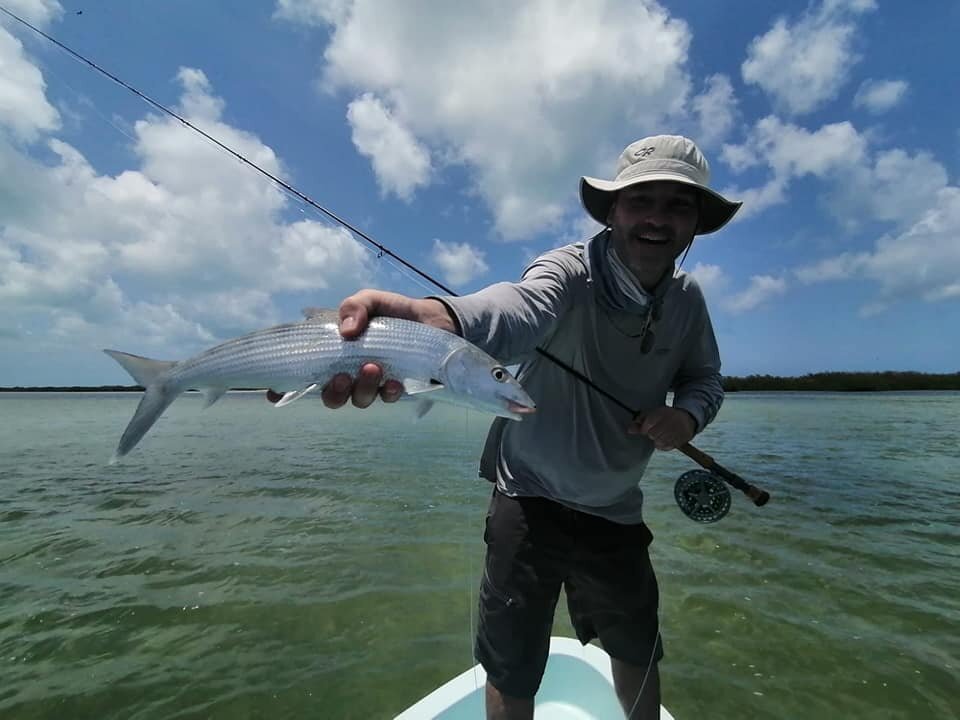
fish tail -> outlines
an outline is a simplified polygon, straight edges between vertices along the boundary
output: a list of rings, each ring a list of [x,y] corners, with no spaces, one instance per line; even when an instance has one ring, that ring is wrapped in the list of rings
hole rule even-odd
[[[155,383],[160,376],[178,363],[171,361],[162,361],[113,350],[106,349],[104,352],[118,362],[131,376],[136,382],[146,388]]]
[[[145,392],[133,416],[123,434],[116,450],[110,461],[111,465],[125,455],[140,441],[164,411],[176,398],[180,393],[180,389],[170,388],[164,381],[166,372],[177,363],[170,361],[161,361],[112,350],[103,351],[118,362],[137,382],[145,388]]]

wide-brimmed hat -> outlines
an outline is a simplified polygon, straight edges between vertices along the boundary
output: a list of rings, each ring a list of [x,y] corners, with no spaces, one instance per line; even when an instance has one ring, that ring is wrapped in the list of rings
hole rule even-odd
[[[743,203],[728,200],[708,187],[710,172],[707,161],[694,142],[686,137],[670,135],[659,135],[641,139],[627,146],[619,157],[614,180],[610,181],[585,176],[581,178],[580,187],[581,201],[587,212],[600,224],[607,226],[609,211],[618,190],[637,184],[655,181],[673,181],[696,187],[701,193],[702,199],[697,234],[707,234],[721,229],[734,215]]]

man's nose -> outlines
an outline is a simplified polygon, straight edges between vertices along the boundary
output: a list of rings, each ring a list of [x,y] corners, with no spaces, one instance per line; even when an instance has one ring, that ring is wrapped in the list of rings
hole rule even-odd
[[[659,203],[650,206],[645,214],[644,221],[650,225],[657,227],[662,227],[669,224],[670,221],[668,217],[667,208]]]
[[[646,223],[654,227],[663,227],[669,224],[668,217],[664,207],[658,206],[653,206],[648,211],[644,219]]]

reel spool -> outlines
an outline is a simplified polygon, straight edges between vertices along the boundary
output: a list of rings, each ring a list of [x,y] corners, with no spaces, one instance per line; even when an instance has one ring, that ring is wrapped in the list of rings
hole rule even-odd
[[[707,470],[695,469],[685,473],[678,478],[675,484],[674,493],[677,504],[685,515],[697,522],[710,523],[720,520],[727,514],[731,505],[731,493],[723,479],[718,475]]]

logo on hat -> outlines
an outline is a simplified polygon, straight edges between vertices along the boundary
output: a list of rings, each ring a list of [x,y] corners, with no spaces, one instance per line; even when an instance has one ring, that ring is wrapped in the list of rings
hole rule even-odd
[[[657,149],[653,146],[649,146],[647,147],[643,147],[635,151],[634,154],[635,157],[640,158],[646,157],[653,153]]]

